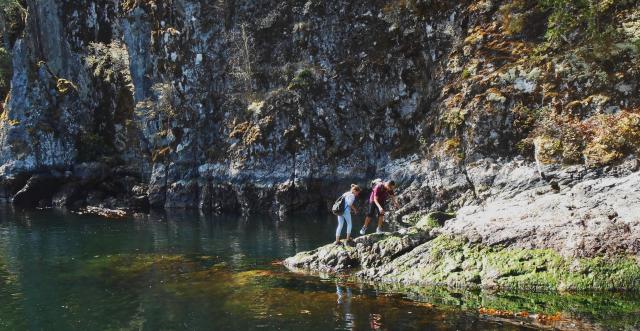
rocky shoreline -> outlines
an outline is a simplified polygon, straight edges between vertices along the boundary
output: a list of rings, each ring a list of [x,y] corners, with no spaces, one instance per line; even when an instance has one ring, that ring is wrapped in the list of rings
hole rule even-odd
[[[361,280],[395,284],[425,286],[446,286],[451,288],[540,291],[599,291],[640,290],[640,264],[637,257],[630,256],[583,258],[567,258],[549,249],[531,249],[496,247],[468,243],[462,239],[445,235],[433,236],[429,231],[412,228],[407,233],[373,234],[355,239],[353,246],[329,244],[312,251],[300,253],[285,260],[283,264],[293,271],[318,272],[327,274],[344,273],[350,274]]]
[[[329,273],[348,272],[358,279],[407,285],[444,285],[448,287],[538,291],[640,290],[640,240],[638,235],[640,228],[640,174],[637,170],[637,161],[633,160],[599,173],[583,168],[546,169],[546,180],[541,180],[535,167],[504,168],[496,173],[487,198],[478,204],[471,203],[459,209],[454,217],[449,219],[438,213],[426,214],[416,213],[404,217],[401,222],[405,227],[393,233],[368,235],[356,238],[352,245],[327,245],[312,251],[300,253],[285,260],[284,264],[291,269]]]

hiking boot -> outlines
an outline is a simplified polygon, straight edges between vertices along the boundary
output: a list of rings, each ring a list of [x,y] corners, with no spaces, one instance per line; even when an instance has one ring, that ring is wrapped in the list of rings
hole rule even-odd
[[[363,227],[363,229],[362,227],[359,233],[362,235],[365,235],[366,231],[366,228]]]
[[[384,233],[382,229],[383,228],[378,227],[376,230],[376,234],[380,234]]]

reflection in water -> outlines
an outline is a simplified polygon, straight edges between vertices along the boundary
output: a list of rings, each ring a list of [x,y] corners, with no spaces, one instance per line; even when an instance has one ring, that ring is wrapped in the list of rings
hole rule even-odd
[[[369,315],[370,328],[374,330],[379,330],[383,328],[383,326],[381,321],[382,319],[382,315],[373,313]]]
[[[580,318],[553,327],[595,329],[606,325],[608,329],[636,329],[639,325],[640,300],[617,294],[580,296],[508,295],[421,289],[408,292],[413,300],[395,290],[321,277],[291,273],[272,261],[295,254],[299,251],[312,249],[332,239],[334,228],[333,218],[292,218],[282,224],[259,218],[243,219],[233,216],[215,217],[189,212],[144,215],[123,221],[112,221],[58,211],[17,212],[0,207],[0,329],[41,329],[54,330],[123,329],[127,330],[186,329],[246,330],[260,328],[289,330],[363,329],[518,330],[526,328],[516,323],[539,326],[530,320],[501,322],[477,314],[479,307],[552,313],[567,310],[567,316]]]
[[[337,281],[336,283],[336,289],[338,308],[342,312],[341,316],[344,323],[345,329],[356,329],[355,320],[354,316],[351,311],[351,307],[352,291],[350,287],[341,286]]]

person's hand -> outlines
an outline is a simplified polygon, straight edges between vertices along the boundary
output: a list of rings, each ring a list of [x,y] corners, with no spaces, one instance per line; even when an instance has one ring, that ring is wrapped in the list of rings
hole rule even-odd
[[[379,213],[381,214],[379,215],[384,215],[385,211],[384,209],[380,208]]]

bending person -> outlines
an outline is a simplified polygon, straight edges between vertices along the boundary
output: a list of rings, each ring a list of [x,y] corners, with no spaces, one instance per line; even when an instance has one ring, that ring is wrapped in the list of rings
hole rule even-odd
[[[376,184],[373,189],[369,199],[369,208],[366,216],[364,225],[360,231],[361,236],[365,234],[366,230],[372,219],[377,217],[378,223],[376,233],[382,233],[382,228],[384,221],[385,208],[386,199],[390,196],[396,208],[399,208],[399,204],[395,196],[394,190],[396,186],[395,181],[388,181]]]

